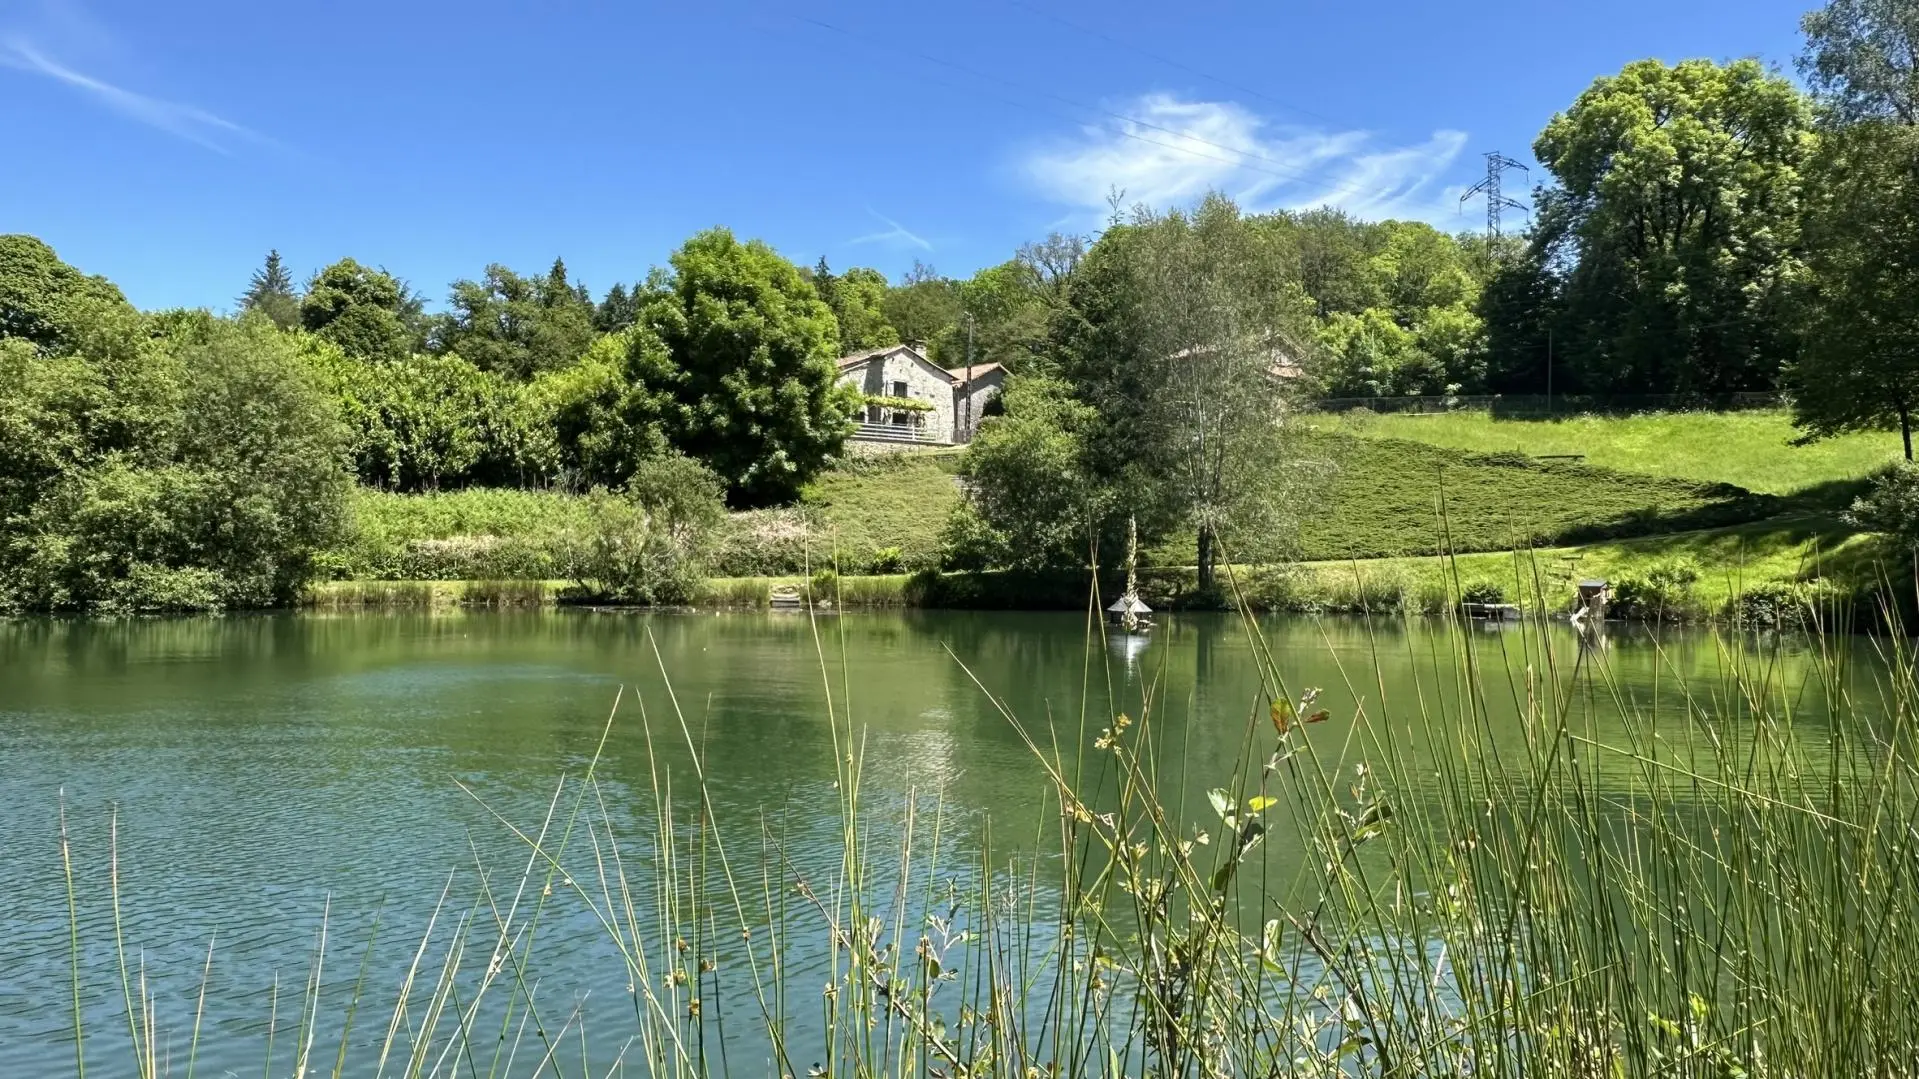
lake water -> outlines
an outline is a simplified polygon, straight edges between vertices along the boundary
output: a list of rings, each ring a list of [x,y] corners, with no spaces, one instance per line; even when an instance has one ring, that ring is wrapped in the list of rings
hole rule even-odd
[[[991,824],[995,847],[1031,843],[1047,784],[1030,751],[981,685],[1041,736],[1069,745],[1154,688],[1158,733],[1191,793],[1230,773],[1251,718],[1265,714],[1254,642],[1233,616],[1173,616],[1137,654],[1093,634],[1079,615],[904,612],[825,618],[767,614],[601,614],[553,611],[440,615],[273,616],[119,622],[0,621],[0,1076],[70,1074],[74,1066],[72,958],[60,843],[62,806],[74,861],[87,1063],[93,1075],[133,1074],[113,936],[109,825],[116,816],[126,964],[154,995],[159,1048],[180,1074],[210,941],[212,946],[200,1074],[259,1074],[273,1029],[276,1075],[290,1071],[300,994],[324,911],[328,913],[327,987],[338,995],[373,940],[362,1047],[384,1032],[397,980],[442,889],[454,882],[447,918],[477,916],[476,862],[512,888],[528,850],[494,815],[537,829],[563,773],[579,773],[607,732],[598,772],[615,832],[640,846],[655,825],[648,799],[663,773],[690,807],[692,762],[673,701],[705,760],[716,825],[756,856],[763,825],[776,830],[792,871],[830,876],[841,846],[828,694],[861,733],[867,801],[896,807],[909,790],[939,799],[951,843],[975,842]],[[1290,687],[1322,686],[1329,711],[1457,709],[1461,688],[1449,657],[1461,632],[1442,623],[1290,618],[1258,623]],[[1805,644],[1789,638],[1733,642],[1698,633],[1614,629],[1600,652],[1585,654],[1568,628],[1549,632],[1562,683],[1582,664],[1610,672],[1608,692],[1587,695],[1601,737],[1614,692],[1636,703],[1721,684],[1736,664],[1776,664],[1789,684],[1803,677]],[[600,925],[576,906],[557,906],[541,930],[540,997],[583,1017],[594,1074],[603,1074],[632,1027],[623,974]],[[1517,717],[1527,666],[1548,671],[1535,632],[1466,630],[1487,676],[1486,706],[1495,739],[1523,740]],[[1334,760],[1359,754],[1332,721],[1311,732]],[[1405,723],[1406,754],[1429,753],[1431,732]],[[819,983],[813,957],[793,955],[788,976]]]

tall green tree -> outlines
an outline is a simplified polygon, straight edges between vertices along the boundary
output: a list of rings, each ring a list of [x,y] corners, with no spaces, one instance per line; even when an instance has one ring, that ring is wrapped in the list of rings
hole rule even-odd
[[[0,235],[0,336],[25,340],[44,350],[57,351],[76,347],[84,333],[94,326],[102,308],[115,308],[128,315],[133,311],[118,288],[104,278],[86,275],[60,260],[51,247],[31,235]]]
[[[1567,111],[1552,118],[1533,149],[1557,182],[1537,195],[1535,238],[1546,254],[1539,267],[1558,275],[1559,321],[1570,331],[1558,335],[1559,369],[1575,376],[1584,390],[1604,392],[1721,392],[1770,389],[1791,349],[1789,286],[1798,268],[1796,254],[1803,164],[1813,145],[1810,103],[1792,84],[1749,59],[1723,65],[1695,59],[1672,65],[1646,59],[1596,81]]]
[[[594,310],[593,327],[600,334],[616,333],[632,325],[637,318],[642,296],[641,290],[636,287],[631,293],[623,284],[615,282]]]
[[[560,479],[570,487],[622,487],[643,462],[668,453],[670,449],[665,419],[675,403],[670,393],[678,374],[661,340],[647,327],[636,325],[598,338],[575,365],[543,373],[526,388],[531,408],[555,440],[556,466]]]
[[[898,344],[901,337],[887,321],[883,307],[888,291],[888,283],[884,275],[872,268],[854,267],[842,275],[834,275],[823,255],[813,269],[801,271],[813,285],[820,298],[834,313],[839,331],[838,351],[842,355]]]
[[[1092,444],[1101,422],[1097,411],[1075,398],[1067,382],[1046,376],[1020,375],[1007,380],[1003,397],[1005,414],[984,419],[964,459],[965,476],[970,481],[971,509],[994,531],[996,555],[1021,568],[1084,565],[1112,504],[1112,490],[1093,465]]]
[[[836,325],[832,314],[797,268],[761,241],[739,242],[728,229],[713,229],[694,236],[671,257],[672,271],[661,292],[644,307],[639,323],[658,336],[674,368],[648,390],[672,399],[665,425],[676,448],[713,468],[728,484],[729,496],[740,504],[764,504],[789,499],[838,452],[853,428],[859,393],[838,381]]]
[[[1788,373],[1796,421],[1813,439],[1848,431],[1897,427],[1907,460],[1913,459],[1913,424],[1919,409],[1919,129],[1893,121],[1872,119],[1827,133],[1813,166],[1805,239],[1808,268],[1804,329],[1798,354]]]
[[[449,313],[438,321],[432,336],[436,351],[456,352],[482,369],[525,382],[541,372],[563,368],[576,362],[595,338],[595,310],[566,279],[564,263],[558,260],[544,277],[523,277],[499,264],[488,265],[482,281],[462,280],[454,283],[449,298]]]
[[[1075,288],[1074,326],[1062,355],[1065,375],[1103,420],[1092,449],[1095,470],[1116,484],[1148,535],[1191,529],[1201,588],[1211,590],[1222,544],[1230,544],[1234,557],[1259,558],[1286,549],[1297,526],[1299,456],[1284,430],[1285,404],[1295,386],[1280,374],[1310,331],[1311,305],[1275,244],[1228,199],[1212,194],[1191,212],[1136,211],[1129,220],[1108,230],[1088,255]]]
[[[422,303],[401,280],[382,270],[367,267],[348,257],[323,268],[309,283],[299,307],[302,328],[337,344],[347,355],[359,360],[392,361],[404,358],[422,342]]]
[[[1833,0],[1805,16],[1801,25],[1807,41],[1797,66],[1833,121],[1843,124],[1865,120],[1887,120],[1906,125],[1919,125],[1919,4],[1911,0]]]
[[[247,289],[235,302],[242,311],[258,311],[284,330],[300,325],[300,302],[292,279],[276,249],[269,251],[263,266],[252,275]]]

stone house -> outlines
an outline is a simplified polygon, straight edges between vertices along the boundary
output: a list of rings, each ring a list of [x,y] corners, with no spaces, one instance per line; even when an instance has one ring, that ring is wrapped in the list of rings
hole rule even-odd
[[[904,344],[869,350],[842,358],[838,363],[841,381],[856,386],[866,398],[853,441],[869,451],[931,445],[954,445],[969,441],[985,411],[999,392],[1006,373],[998,364],[977,364],[971,371],[943,369],[932,363],[916,345]]]

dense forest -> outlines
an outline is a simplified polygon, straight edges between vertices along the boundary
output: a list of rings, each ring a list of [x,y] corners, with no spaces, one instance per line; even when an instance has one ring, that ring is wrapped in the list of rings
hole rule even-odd
[[[955,566],[1059,563],[1132,516],[1148,537],[1191,533],[1204,587],[1222,544],[1243,555],[1282,547],[1296,495],[1323,465],[1291,450],[1285,419],[1304,398],[1456,393],[1715,394],[1786,391],[1809,438],[1884,424],[1908,430],[1919,386],[1919,77],[1912,68],[1919,4],[1836,0],[1805,19],[1804,89],[1755,61],[1641,61],[1600,79],[1545,126],[1533,149],[1549,174],[1525,236],[1449,235],[1421,222],[1357,220],[1336,209],[1250,213],[1217,194],[1192,207],[1119,212],[1096,237],[1048,236],[961,280],[920,264],[896,282],[867,267],[798,266],[767,245],[717,228],[692,237],[659,268],[595,294],[558,259],[543,273],[492,265],[449,286],[441,309],[395,273],[343,257],[301,281],[271,252],[228,313],[135,310],[113,284],[68,265],[35,237],[0,236],[0,608],[124,610],[286,604],[316,574],[315,555],[354,525],[345,507],[352,483],[405,494],[479,485],[615,493],[653,534],[684,538],[682,523],[786,501],[839,458],[861,396],[836,382],[836,357],[878,345],[916,341],[941,365],[1000,362],[1012,373],[1003,407],[967,456],[974,498],[951,527]]]

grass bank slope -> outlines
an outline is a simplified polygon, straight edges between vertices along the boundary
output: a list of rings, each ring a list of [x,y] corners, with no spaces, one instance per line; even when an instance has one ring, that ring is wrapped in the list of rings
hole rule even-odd
[[[1550,419],[1495,418],[1491,413],[1466,411],[1429,415],[1379,415],[1358,411],[1324,419],[1321,428],[1365,438],[1414,441],[1461,451],[1536,455],[1583,454],[1586,465],[1631,473],[1709,483],[1729,483],[1757,493],[1781,495],[1816,495],[1822,487],[1850,484],[1900,452],[1896,434],[1851,434],[1806,446],[1790,445],[1798,433],[1783,410],[1720,412],[1681,412],[1620,416],[1581,415]]]
[[[1560,544],[1728,526],[1775,516],[1787,508],[1780,500],[1727,485],[1631,473],[1570,461],[1547,461],[1517,453],[1474,453],[1406,440],[1357,437],[1323,432],[1311,435],[1309,453],[1325,458],[1337,469],[1323,494],[1312,503],[1302,529],[1302,556],[1309,560],[1391,557],[1457,551],[1498,551],[1543,544]],[[1191,560],[1190,546],[1160,553]]]

